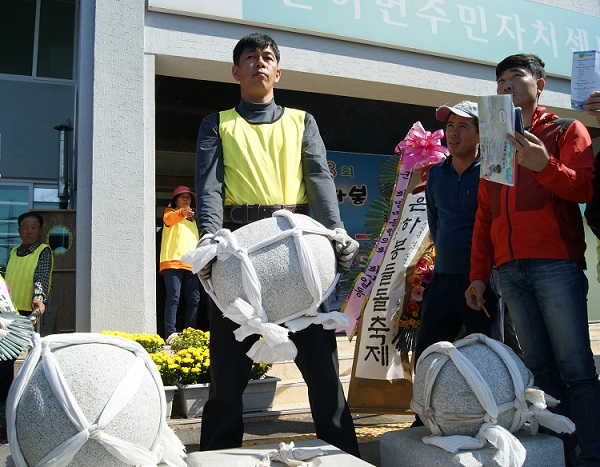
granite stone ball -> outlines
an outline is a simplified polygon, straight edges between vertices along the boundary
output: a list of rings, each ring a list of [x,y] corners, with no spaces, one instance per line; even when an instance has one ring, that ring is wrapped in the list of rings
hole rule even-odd
[[[443,436],[457,435],[475,436],[481,428],[485,411],[465,378],[457,368],[452,360],[448,358],[435,378],[431,389],[430,406],[434,414],[443,414],[447,421],[434,416]],[[515,398],[515,389],[507,365],[499,354],[483,342],[473,341],[462,347],[459,340],[453,344],[474,366],[489,387],[497,406],[513,402]],[[419,359],[417,370],[414,377],[413,400],[423,407],[425,402],[426,381],[427,373],[443,354],[436,351]],[[504,344],[498,343],[506,349],[510,359],[516,363],[524,388],[530,387],[533,381],[531,373],[515,353]],[[510,431],[516,410],[513,406],[499,413],[497,424]],[[416,411],[424,423],[433,433],[432,422],[425,415],[425,411]],[[472,421],[464,421],[463,415],[474,416]]]
[[[85,343],[56,349],[52,352],[70,390],[89,423],[94,424],[117,386],[124,378],[136,357],[132,352],[114,345],[102,343]],[[42,356],[33,371],[16,406],[16,420],[15,427],[21,452],[28,465],[34,465],[58,446],[79,432],[68,417],[54,394],[44,372]],[[103,432],[114,437],[151,449],[160,432],[161,410],[160,389],[146,367],[137,392],[121,412],[104,428]],[[127,466],[90,437],[75,455],[70,464],[84,466]]]
[[[313,299],[304,279],[296,246],[293,236],[288,236],[250,253],[249,258],[257,274],[261,287],[262,304],[269,322],[279,324],[299,315],[311,307]],[[212,284],[213,290],[221,306],[225,308],[237,298],[248,300],[242,284],[242,264],[240,259],[232,255],[224,260],[218,259],[212,267]],[[335,283],[337,271],[337,263],[334,249],[331,241],[326,235],[304,232],[303,237],[307,242],[311,261],[318,270],[320,289],[324,300],[331,292]],[[292,228],[289,221],[284,217],[276,216],[253,222],[232,232],[241,248],[248,248]],[[309,217],[301,214],[293,214],[300,227],[306,227],[314,229],[316,222]]]

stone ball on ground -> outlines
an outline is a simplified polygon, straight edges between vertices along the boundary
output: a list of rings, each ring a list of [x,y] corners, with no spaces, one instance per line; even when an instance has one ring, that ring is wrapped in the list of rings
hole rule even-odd
[[[57,348],[52,352],[71,392],[89,423],[95,424],[115,389],[127,373],[136,357],[133,353],[117,346],[100,343],[88,343]],[[15,427],[20,449],[28,465],[34,465],[55,448],[79,432],[66,414],[52,390],[43,368],[43,356],[34,369],[17,404]],[[121,412],[104,428],[103,432],[114,437],[142,446],[150,450],[157,439],[161,418],[161,404],[160,389],[147,368],[137,392]],[[71,463],[75,465],[114,466],[126,465],[110,453],[100,444],[90,437],[75,455]]]
[[[429,407],[418,413],[424,424],[433,432],[432,423],[427,414],[433,412],[433,416],[443,436],[457,435],[475,436],[484,422],[483,419],[486,412],[466,379],[449,357],[442,366],[432,384]],[[484,342],[474,340],[463,346],[461,340],[454,343],[455,347],[472,363],[490,389],[497,406],[512,403],[515,399],[515,389],[507,365],[501,356]],[[426,383],[428,371],[444,357],[441,352],[435,351],[420,358],[414,379],[413,400],[421,406],[425,405],[427,387]],[[525,388],[529,387],[533,381],[531,373],[515,353],[508,347],[498,342],[508,353],[510,359],[517,365],[520,377]],[[512,424],[516,409],[511,407],[499,413],[497,424],[509,430]]]

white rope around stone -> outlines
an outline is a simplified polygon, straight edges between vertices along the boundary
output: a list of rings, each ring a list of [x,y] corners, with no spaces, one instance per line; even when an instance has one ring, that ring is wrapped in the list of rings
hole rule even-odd
[[[47,466],[58,467],[67,466],[85,443],[89,440],[93,440],[103,446],[109,453],[126,464],[146,466],[164,464],[171,466],[185,466],[183,444],[166,424],[166,403],[163,392],[161,396],[161,418],[157,435],[150,449],[145,448],[107,434],[103,431],[133,398],[139,389],[143,374],[149,371],[158,387],[162,389],[162,382],[155,365],[144,348],[137,343],[126,339],[108,335],[75,333],[51,335],[36,343],[24,363],[21,370],[10,391],[7,403],[7,417],[9,441],[13,458],[17,467],[28,466],[20,447],[15,426],[16,420],[17,406],[32,374],[41,358],[44,373],[54,396],[67,417],[76,429],[78,433],[56,447],[36,464],[37,467]],[[114,390],[97,420],[93,423],[88,420],[70,388],[53,353],[56,349],[77,344],[93,344],[91,343],[110,344],[132,352],[136,357],[127,373]]]
[[[256,466],[257,467],[268,467],[272,465],[272,461],[278,461],[288,466],[297,467],[315,467],[321,463],[317,456],[322,456],[328,454],[320,448],[295,448],[293,441],[288,444],[280,442],[278,450],[272,451],[266,454]],[[315,459],[313,462],[305,462],[310,459]]]
[[[473,334],[454,343],[446,342],[439,342],[427,348],[417,362],[416,373],[426,371],[424,382],[422,404],[413,398],[410,408],[420,415],[424,423],[432,431],[432,435],[422,439],[424,443],[434,445],[453,453],[462,450],[479,449],[488,442],[498,449],[498,453],[495,457],[501,466],[520,466],[524,463],[526,452],[519,440],[512,434],[528,423],[533,434],[537,433],[538,426],[541,425],[560,433],[572,433],[576,428],[568,418],[553,413],[547,410],[547,403],[553,404],[557,401],[533,386],[533,375],[527,370],[530,377],[526,388],[516,360],[511,357],[506,346],[482,334]],[[432,406],[432,396],[434,384],[443,367],[451,361],[465,379],[484,411],[483,415],[471,414],[443,413],[435,410]],[[459,349],[478,342],[487,345],[501,358],[509,373],[514,390],[514,401],[497,406],[489,385],[474,365]],[[480,427],[476,437],[458,435],[443,436],[441,426],[450,431],[467,426]],[[515,410],[509,430],[497,424],[499,415],[514,408]],[[424,359],[433,353],[436,357],[430,361],[428,368],[422,368]]]
[[[192,265],[192,272],[197,273],[216,258],[223,262],[232,256],[240,260],[241,266],[241,278],[245,299],[239,297],[230,303],[222,303],[215,292],[212,278],[207,280],[199,278],[208,293],[226,317],[240,325],[235,334],[237,340],[241,341],[249,335],[258,334],[264,337],[252,346],[247,355],[256,362],[269,363],[296,358],[297,350],[289,338],[288,331],[294,332],[304,329],[312,324],[320,324],[327,329],[345,328],[350,321],[347,316],[339,312],[318,313],[318,309],[321,304],[330,294],[339,278],[339,274],[335,274],[335,278],[328,291],[322,292],[319,270],[314,256],[306,239],[306,234],[314,234],[327,237],[331,241],[343,243],[349,238],[343,229],[328,229],[307,216],[292,213],[286,210],[278,210],[272,216],[284,218],[290,224],[290,228],[274,234],[257,242],[247,248],[240,246],[235,234],[227,229],[222,229],[214,234],[204,236],[200,242],[201,246],[183,256],[182,260]],[[300,266],[303,283],[312,298],[312,302],[307,308],[295,311],[281,321],[270,322],[263,307],[261,284],[249,255],[286,239],[292,237]],[[210,239],[212,243],[207,244],[206,239]],[[285,328],[278,324],[285,324]],[[281,306],[285,306],[283,300]]]

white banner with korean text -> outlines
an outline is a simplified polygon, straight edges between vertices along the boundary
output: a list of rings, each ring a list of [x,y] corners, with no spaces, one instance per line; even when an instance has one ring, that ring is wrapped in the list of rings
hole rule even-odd
[[[359,324],[361,336],[356,353],[354,377],[381,380],[412,379],[410,368],[406,368],[406,360],[403,365],[401,353],[396,350],[392,342],[397,330],[393,323],[394,313],[403,306],[399,301],[403,300],[406,289],[406,276],[407,268],[418,252],[420,252],[429,232],[426,213],[425,194],[423,192],[416,194],[407,193],[401,216],[397,224],[380,267],[373,287]]]

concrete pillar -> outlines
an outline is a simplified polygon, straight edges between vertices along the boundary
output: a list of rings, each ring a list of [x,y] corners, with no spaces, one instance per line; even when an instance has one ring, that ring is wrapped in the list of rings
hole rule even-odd
[[[79,94],[77,131],[78,193],[77,237],[78,243],[77,274],[77,331],[97,331],[117,328],[126,332],[156,332],[155,293],[155,248],[154,106],[154,57],[144,55],[144,30],[145,2],[109,0],[82,2],[80,11]]]

